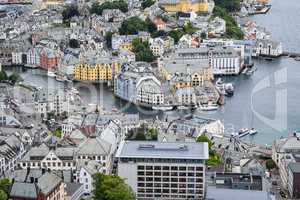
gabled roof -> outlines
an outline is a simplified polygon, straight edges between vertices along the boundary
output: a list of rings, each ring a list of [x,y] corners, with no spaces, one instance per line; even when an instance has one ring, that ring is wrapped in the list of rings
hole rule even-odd
[[[110,144],[104,140],[98,137],[93,137],[89,138],[79,146],[77,153],[77,155],[107,155],[110,153],[111,145],[112,144]]]

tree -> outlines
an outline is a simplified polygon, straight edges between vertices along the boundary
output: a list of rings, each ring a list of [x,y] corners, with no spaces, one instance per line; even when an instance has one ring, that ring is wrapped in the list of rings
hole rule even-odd
[[[142,8],[144,9],[153,5],[155,2],[154,0],[144,0],[142,3]]]
[[[266,167],[269,171],[275,168],[276,168],[276,164],[275,163],[272,159],[268,159],[266,162]]]
[[[152,52],[149,46],[149,43],[147,42],[142,42],[137,38],[135,39],[134,39],[132,43],[133,45],[133,50],[132,50],[135,54],[137,62],[138,61],[153,62],[155,59],[155,57]]]
[[[54,132],[53,130],[53,135],[57,137],[61,138],[62,133],[61,129],[57,128]]]
[[[128,11],[128,5],[126,1],[122,0],[116,0],[114,1],[107,1],[101,4],[97,3],[97,2],[92,5],[90,12],[98,15],[102,15],[103,10],[106,9],[118,9],[125,13]]]
[[[178,42],[180,39],[184,34],[183,30],[181,29],[174,29],[169,32],[169,36],[173,38],[175,43],[179,43]]]
[[[222,162],[221,156],[214,150],[212,149],[213,143],[206,135],[203,134],[197,137],[196,142],[206,142],[208,143],[209,151],[209,159],[207,161],[207,165],[214,165],[221,164]]]
[[[122,35],[133,35],[138,34],[139,31],[146,31],[148,27],[147,26],[146,22],[141,19],[140,18],[135,16],[136,17],[131,17],[126,20],[123,21],[120,30],[119,28],[119,33]]]
[[[212,141],[204,134],[203,134],[199,136],[198,137],[196,140],[198,142],[207,142],[210,150],[212,146]]]
[[[223,8],[227,11],[230,12],[235,12],[240,10],[240,0],[215,0],[215,5]]]
[[[77,7],[75,6],[69,6],[65,8],[62,13],[63,19],[63,20],[65,23],[69,22],[70,19],[74,16],[78,16],[80,15]]]
[[[19,74],[15,73],[14,73],[12,74],[8,77],[8,80],[13,84],[17,83],[17,82],[22,80],[21,76]]]
[[[77,41],[79,40],[74,39],[70,39],[69,42],[69,46],[72,48],[79,48],[80,46],[79,42]]]
[[[0,190],[0,200],[7,200],[8,198],[8,196],[6,192],[2,190]]]
[[[134,200],[135,198],[132,190],[124,181],[124,180],[117,176],[111,175],[107,175],[100,173],[98,173],[93,176],[93,183],[94,189],[92,193],[93,193],[93,199],[102,200],[121,200],[119,199],[126,200]]]
[[[156,25],[149,19],[151,18],[146,18],[145,22],[148,30],[148,32],[153,33],[157,31]]]
[[[218,17],[217,16],[224,19],[226,23],[226,37],[236,39],[243,39],[243,33],[236,22],[234,18],[229,14],[227,10],[219,6],[215,6],[213,13],[214,17]]]
[[[0,72],[0,81],[3,81],[8,79],[8,77],[5,71],[3,70],[1,71]]]
[[[7,178],[2,178],[4,179],[0,179],[0,190],[2,190],[7,193],[9,192],[10,187],[11,183],[9,179]]]

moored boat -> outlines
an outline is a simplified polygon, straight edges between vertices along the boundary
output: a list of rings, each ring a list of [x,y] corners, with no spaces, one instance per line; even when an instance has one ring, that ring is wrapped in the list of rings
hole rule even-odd
[[[48,77],[56,77],[56,74],[54,72],[50,71],[48,71],[47,74]]]
[[[217,110],[219,106],[217,104],[213,104],[209,103],[210,104],[200,104],[199,108],[200,108],[201,111],[210,111]]]
[[[254,135],[258,133],[258,131],[256,129],[252,128],[251,128],[249,132],[249,135]]]
[[[241,128],[243,129],[240,129],[238,133],[238,137],[240,137],[240,138],[245,136],[249,134],[250,133],[249,129],[245,128]]]

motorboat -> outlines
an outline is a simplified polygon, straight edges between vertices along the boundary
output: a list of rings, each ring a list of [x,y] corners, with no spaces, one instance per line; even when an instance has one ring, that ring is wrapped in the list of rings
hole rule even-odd
[[[189,109],[189,107],[181,105],[182,106],[177,106],[177,109],[180,110],[185,110]]]
[[[173,110],[173,106],[165,105],[161,105],[159,106],[152,106],[152,109],[155,110],[164,111],[168,111]]]
[[[252,128],[251,128],[249,132],[249,135],[254,135],[258,133],[258,131],[256,129]]]
[[[48,77],[56,77],[56,74],[54,72],[50,71],[48,71],[47,74]]]
[[[243,128],[239,130],[238,133],[238,137],[240,138],[245,136],[249,134],[250,132],[248,128]]]
[[[55,77],[56,81],[61,82],[63,82],[67,80],[66,77],[62,76],[57,76]]]
[[[232,83],[227,83],[226,85],[225,83],[224,89],[225,87],[226,96],[232,96],[234,93],[234,87]]]
[[[200,104],[200,106],[199,107],[201,111],[211,111],[216,110],[220,107],[216,104],[214,104],[208,103],[210,104]]]

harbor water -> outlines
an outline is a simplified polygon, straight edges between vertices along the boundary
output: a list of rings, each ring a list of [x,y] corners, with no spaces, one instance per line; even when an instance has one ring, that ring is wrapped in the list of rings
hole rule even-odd
[[[215,112],[204,112],[196,111],[195,114],[201,116],[211,118],[220,119],[224,121],[226,134],[244,127],[251,128],[253,127],[259,131],[255,136],[246,136],[244,140],[260,144],[272,144],[273,140],[282,136],[286,136],[299,128],[300,114],[299,102],[300,92],[300,62],[290,58],[284,57],[273,61],[259,60],[255,60],[255,66],[259,69],[251,76],[244,75],[227,77],[222,78],[226,82],[233,82],[235,87],[235,92],[234,96],[226,99],[226,104]],[[250,19],[255,21],[272,33],[272,38],[281,42],[285,50],[300,52],[300,5],[299,0],[271,0],[272,9],[265,15],[252,16]],[[155,118],[157,114],[151,114],[147,111],[142,111],[114,97],[112,91],[103,85],[95,85],[91,86],[75,82],[74,86],[77,87],[83,100],[86,104],[91,103],[97,104],[108,110],[115,108],[122,109],[122,111],[133,113],[140,112],[142,118]],[[34,85],[44,87],[58,84],[54,80],[45,76],[36,75],[36,70],[28,70],[14,69],[19,71],[24,78],[24,82]],[[167,116],[179,116],[187,113],[172,111],[158,114],[159,117],[163,118]]]

